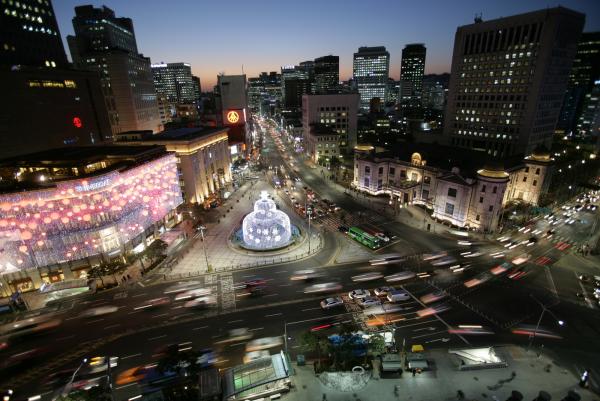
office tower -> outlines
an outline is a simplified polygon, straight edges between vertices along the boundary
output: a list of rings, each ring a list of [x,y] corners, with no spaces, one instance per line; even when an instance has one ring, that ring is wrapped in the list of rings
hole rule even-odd
[[[577,129],[578,133],[585,137],[596,137],[596,140],[600,140],[600,80],[596,80],[593,86],[585,96],[582,102],[583,107],[582,107],[580,115],[577,122]]]
[[[592,92],[596,81],[600,80],[600,32],[584,32],[581,36],[577,48],[577,52],[574,59],[559,119],[556,130],[560,133],[580,132],[577,126],[580,117],[585,112],[584,107],[584,102],[587,96]]]
[[[294,65],[281,67],[281,85],[282,89],[283,105],[286,110],[292,110],[301,108],[302,104],[302,96],[305,94],[310,94],[314,75],[314,62],[304,62],[297,66]]]
[[[318,125],[330,127],[334,132],[338,141],[338,147],[342,154],[349,154],[356,144],[357,130],[357,116],[359,100],[359,95],[355,93],[349,94],[306,95],[302,96],[302,122],[305,139],[308,141],[311,134],[311,127]],[[320,154],[323,156],[329,153],[323,149]]]
[[[151,130],[156,133],[162,129],[158,109],[157,98],[150,66],[150,60],[138,52],[132,19],[116,17],[114,11],[107,7],[95,8],[90,5],[76,7],[73,22],[75,36],[67,37],[74,64],[78,69],[97,71],[100,75],[113,133],[134,130]]]
[[[477,18],[474,24],[459,27],[456,31],[447,108],[444,125],[444,133],[450,145],[484,151],[493,156],[502,157],[515,154],[527,154],[540,145],[550,147],[566,86],[569,73],[585,18],[583,14],[561,7],[556,7],[484,22]]]
[[[170,102],[180,104],[187,104],[199,101],[199,95],[197,85],[194,81],[191,70],[190,64],[184,63],[161,63],[151,65],[154,84],[157,95],[165,95]]]
[[[3,1],[0,19],[0,66],[9,68],[15,65],[20,65],[42,67],[67,67],[68,65],[55,14],[50,0],[41,1],[35,0],[22,0],[18,1]]]
[[[425,66],[426,50],[424,44],[407,44],[402,52],[401,71],[400,77],[401,87],[400,102],[410,107],[419,107],[421,103],[422,86]]]
[[[195,97],[199,103],[199,99],[200,101],[202,91],[201,90],[201,82],[199,77],[197,76],[192,76],[192,80],[194,84],[194,91]]]
[[[388,82],[388,89],[386,102],[394,105],[398,103],[399,99],[400,85],[400,81],[397,81],[389,77]]]
[[[314,60],[314,78],[313,93],[318,94],[324,94],[336,92],[339,86],[339,56],[328,55],[330,56],[319,57]]]
[[[375,97],[380,98],[384,102],[387,98],[389,70],[389,62],[390,56],[388,51],[382,46],[376,47],[360,47],[357,53],[354,53],[353,64],[353,77],[360,96],[360,108],[363,110],[369,110],[370,100]]]
[[[7,96],[0,110],[0,157],[7,157],[69,145],[90,145],[104,142],[112,136],[107,112],[97,74],[92,72],[76,71],[69,68],[50,2],[4,2],[4,12],[0,17],[0,69],[0,85]]]

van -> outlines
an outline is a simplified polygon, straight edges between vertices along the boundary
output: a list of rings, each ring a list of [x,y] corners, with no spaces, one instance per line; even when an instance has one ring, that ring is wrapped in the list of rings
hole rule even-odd
[[[390,302],[397,302],[409,300],[411,299],[410,295],[403,291],[396,290],[389,292],[387,296],[387,300]]]

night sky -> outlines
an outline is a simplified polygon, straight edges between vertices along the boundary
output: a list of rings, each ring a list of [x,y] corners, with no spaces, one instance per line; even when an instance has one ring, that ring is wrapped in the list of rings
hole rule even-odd
[[[218,73],[239,74],[244,70],[248,77],[257,76],[260,71],[279,71],[280,66],[292,64],[330,54],[340,56],[340,79],[348,79],[352,73],[352,56],[359,46],[386,46],[391,55],[390,74],[396,80],[399,76],[402,47],[408,43],[424,43],[427,48],[426,73],[449,72],[455,30],[458,26],[472,23],[475,13],[482,13],[485,20],[556,6],[560,3],[543,0],[422,0],[418,1],[408,0],[310,0],[300,1],[278,0],[236,0],[220,1],[198,0],[108,0],[102,1],[54,0],[54,6],[63,39],[73,32],[72,21],[75,5],[91,4],[97,7],[105,5],[113,9],[117,16],[133,18],[139,51],[154,62],[189,62],[195,74],[199,76],[204,90],[211,90]],[[561,0],[560,5],[587,14],[585,31],[600,30],[600,0]]]

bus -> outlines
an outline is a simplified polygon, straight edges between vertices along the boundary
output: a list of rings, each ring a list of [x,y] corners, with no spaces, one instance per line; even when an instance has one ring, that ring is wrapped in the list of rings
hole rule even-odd
[[[348,235],[356,241],[372,249],[377,249],[381,246],[380,243],[380,239],[366,232],[359,227],[353,226],[348,231]]]

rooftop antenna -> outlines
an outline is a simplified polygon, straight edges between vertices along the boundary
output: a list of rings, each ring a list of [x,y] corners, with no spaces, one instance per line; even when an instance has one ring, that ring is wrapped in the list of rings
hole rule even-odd
[[[242,63],[242,76],[244,73],[244,66]]]
[[[479,23],[483,22],[482,16],[482,12],[478,13],[480,14],[475,14],[474,21],[475,23]]]

